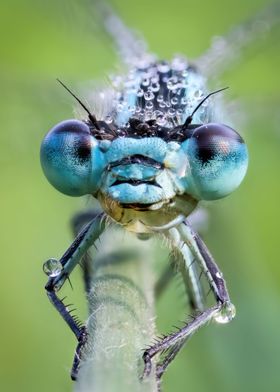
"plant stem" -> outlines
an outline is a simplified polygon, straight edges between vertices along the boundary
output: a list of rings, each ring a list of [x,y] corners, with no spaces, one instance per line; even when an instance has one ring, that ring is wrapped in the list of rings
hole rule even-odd
[[[84,350],[78,379],[76,386],[76,392],[157,392],[155,374],[151,375],[148,380],[140,381],[139,377],[143,369],[143,363],[142,359],[143,349],[153,341],[155,331],[153,307],[153,274],[151,270],[150,250],[149,241],[139,241],[134,235],[126,234],[124,243],[124,232],[120,230],[107,230],[106,234],[102,235],[100,250],[94,259],[90,293],[88,297],[90,314],[87,325],[88,329],[88,343]]]

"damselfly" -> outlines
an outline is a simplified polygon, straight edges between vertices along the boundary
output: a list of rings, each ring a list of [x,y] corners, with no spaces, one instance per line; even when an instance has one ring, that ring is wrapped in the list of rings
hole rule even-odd
[[[219,121],[219,111],[212,96],[224,90],[208,91],[207,78],[221,70],[234,52],[238,51],[258,34],[262,33],[263,25],[250,22],[219,41],[202,57],[190,64],[184,57],[175,56],[171,61],[158,61],[154,55],[147,52],[145,47],[108,7],[99,4],[98,8],[107,31],[114,39],[127,69],[127,74],[112,78],[111,87],[102,92],[96,92],[95,101],[100,100],[102,109],[94,113],[61,82],[89,115],[85,120],[67,120],[58,124],[46,135],[41,148],[41,161],[44,172],[50,183],[61,192],[73,196],[91,195],[99,201],[104,211],[85,224],[73,243],[60,260],[50,259],[44,265],[44,271],[50,276],[46,288],[48,297],[77,337],[78,343],[72,370],[72,378],[77,379],[80,357],[87,338],[86,326],[80,325],[57,295],[57,291],[62,287],[74,268],[106,228],[106,218],[143,239],[158,233],[165,237],[178,254],[178,263],[188,285],[189,301],[195,317],[177,332],[165,336],[144,352],[144,377],[148,377],[152,369],[152,359],[158,354],[165,353],[164,359],[156,365],[156,375],[159,380],[165,370],[190,336],[199,328],[214,319],[219,323],[227,323],[235,317],[235,309],[230,299],[223,276],[201,238],[191,226],[189,218],[201,200],[215,200],[225,197],[239,186],[247,170],[248,158],[247,148],[242,138],[235,130]],[[216,301],[213,306],[206,308],[195,264],[199,264],[208,280]],[[272,8],[256,18],[274,23]],[[193,258],[197,263],[190,263]],[[84,222],[84,215],[80,221]]]

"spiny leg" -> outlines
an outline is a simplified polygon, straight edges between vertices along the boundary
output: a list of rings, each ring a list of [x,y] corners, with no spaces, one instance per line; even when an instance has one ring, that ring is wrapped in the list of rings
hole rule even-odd
[[[186,342],[188,338],[187,338],[185,339],[184,339],[179,342],[172,347],[170,349],[167,354],[161,362],[157,364],[156,369],[156,376],[158,381],[159,381],[165,372],[167,368],[174,359]]]
[[[169,262],[166,268],[164,269],[155,286],[155,298],[158,299],[166,289],[169,284],[175,276],[176,269],[177,267],[182,276],[188,299],[190,308],[194,311],[203,309],[204,297],[205,297],[200,282],[199,275],[197,270],[196,261],[192,256],[189,251],[189,255],[185,251],[184,260],[178,262],[178,260],[174,261],[175,256],[170,256]]]
[[[189,301],[189,305],[193,315],[196,311],[203,311],[205,307],[205,294],[202,287],[200,279],[200,273],[199,266],[193,254],[187,246],[182,246],[184,245],[183,241],[180,245],[180,253],[182,257],[178,259],[178,250],[177,253],[177,258],[174,254],[174,263],[176,263],[179,270],[182,276],[185,288]],[[188,216],[188,221],[192,228],[194,228],[196,232],[201,232],[207,227],[208,223],[208,216],[207,212],[202,208],[197,208],[193,213]],[[172,234],[172,228],[171,231]]]
[[[101,214],[100,210],[89,210],[87,211],[79,212],[72,217],[71,221],[71,225],[73,232],[75,236],[81,231],[83,227]]]
[[[181,247],[181,253],[183,257],[177,257],[177,267],[181,273],[188,298],[189,304],[191,310],[191,314],[195,314],[199,311],[203,311],[205,306],[205,298],[202,287],[200,281],[200,277],[197,268],[196,261],[193,256],[188,247],[184,246],[186,247]],[[157,364],[156,369],[156,375],[158,380],[160,379],[166,370],[169,365],[174,359],[186,342],[190,336],[185,339],[183,339],[172,347],[168,349],[166,354],[162,360]],[[174,259],[176,257],[174,254]]]
[[[155,292],[157,298],[167,286],[174,275],[174,268],[180,271],[182,276],[191,312],[191,314],[195,314],[199,311],[203,311],[205,307],[205,297],[200,280],[200,273],[198,272],[197,263],[193,255],[188,247],[182,244],[180,252],[182,257],[178,257],[179,255],[174,254],[167,268],[164,270],[163,274],[157,283]],[[160,380],[169,365],[175,358],[190,336],[171,347],[167,351],[165,357],[156,365],[156,374],[158,381],[158,385],[160,390]],[[195,213],[191,214],[188,220],[192,223],[190,224],[198,230],[203,229],[207,221],[207,215],[204,210],[200,209]]]
[[[184,284],[189,301],[189,305],[191,309],[192,314],[199,311],[203,311],[205,307],[205,294],[204,294],[200,279],[200,273],[198,269],[197,261],[190,250],[189,247],[182,244],[180,251],[182,258],[179,262],[179,269],[183,279]]]
[[[78,344],[74,359],[72,371],[71,375],[72,379],[76,379],[79,362],[79,358],[81,350],[86,340],[86,331],[84,326],[81,326],[75,317],[71,315],[71,312],[63,302],[63,300],[60,300],[56,293],[63,285],[76,265],[78,264],[80,260],[88,249],[102,233],[105,227],[105,223],[104,214],[98,216],[83,228],[74,241],[61,258],[55,263],[53,259],[48,261],[44,264],[44,269],[50,276],[45,288],[47,292],[47,295],[51,302],[60,314],[75,335],[78,341]],[[55,267],[56,274],[54,271],[51,267]]]
[[[172,229],[166,234],[172,241],[174,246],[182,253],[182,249],[188,246],[193,255],[203,269],[212,289],[216,299],[216,304],[208,309],[204,310],[191,321],[187,323],[184,327],[173,333],[165,337],[144,352],[143,357],[145,365],[144,372],[144,377],[150,374],[152,366],[152,359],[155,355],[171,348],[179,344],[179,349],[170,350],[173,354],[171,361],[180,349],[180,342],[184,342],[188,338],[202,326],[214,318],[219,322],[224,323],[231,321],[235,314],[234,306],[231,303],[224,279],[208,249],[197,233],[192,230],[187,221],[178,225],[176,229]],[[167,365],[171,362],[169,361]]]
[[[94,219],[100,214],[100,210],[90,210],[88,211],[80,212],[73,216],[71,220],[71,226],[75,238],[84,226]],[[86,251],[80,262],[80,264],[82,267],[84,282],[84,288],[87,295],[90,291],[91,287],[91,278],[93,273],[92,268],[93,264],[90,255]]]
[[[189,300],[189,304],[192,310],[203,309],[204,295],[200,284],[199,275],[197,271],[197,263],[188,248],[183,255],[183,261],[178,259],[177,255],[171,254],[169,258],[169,263],[156,283],[155,288],[155,296],[157,300],[160,297],[174,277],[174,271],[179,270],[183,278],[184,284]],[[188,220],[193,228],[199,232],[204,231],[208,224],[208,216],[207,211],[200,207],[190,214]]]

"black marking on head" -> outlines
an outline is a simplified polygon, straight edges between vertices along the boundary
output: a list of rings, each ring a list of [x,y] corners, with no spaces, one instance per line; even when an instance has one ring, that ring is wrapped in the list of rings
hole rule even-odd
[[[76,159],[81,163],[88,161],[90,159],[92,146],[90,141],[88,138],[84,137],[80,137],[75,143],[75,149],[74,147],[75,155]]]
[[[129,184],[133,186],[137,186],[142,184],[146,184],[155,186],[161,188],[161,186],[154,180],[140,180],[129,178],[125,179],[118,179],[110,186],[114,186],[122,184]]]
[[[212,160],[217,154],[215,147],[216,146],[211,143],[211,142],[207,145],[203,145],[199,144],[197,150],[197,158],[204,164]]]
[[[228,152],[228,144],[235,142],[240,143],[244,143],[244,142],[240,135],[235,131],[231,128],[222,124],[213,124],[209,123],[211,124],[206,124],[199,127],[193,132],[192,137],[196,139],[197,147],[197,158],[204,164],[208,162],[218,155],[222,156],[221,155]]]
[[[137,154],[130,156],[126,157],[114,162],[109,165],[109,169],[113,167],[119,166],[122,165],[140,164],[144,165],[158,169],[163,169],[163,164],[149,157],[141,155],[142,154]]]
[[[125,130],[120,129],[119,130],[115,124],[108,124],[104,121],[98,121],[98,128],[94,126],[92,126],[89,122],[88,124],[90,128],[91,134],[98,140],[113,140],[117,138],[118,137],[126,136],[126,134]]]
[[[117,126],[113,124],[107,124],[104,122],[99,121],[100,130],[98,130],[89,124],[91,133],[97,140],[113,140],[119,137],[137,138],[154,137],[158,137],[162,139],[167,142],[172,141],[176,141],[180,143],[188,138],[192,135],[194,129],[200,126],[202,124],[191,124],[188,128],[184,129],[182,125],[173,128],[165,127],[158,125],[154,119],[150,120],[146,122],[142,122],[141,120],[134,118],[130,118],[128,127],[117,128]]]
[[[80,161],[87,161],[89,158],[91,154],[91,150],[90,146],[86,145],[79,145],[76,151],[77,157]]]

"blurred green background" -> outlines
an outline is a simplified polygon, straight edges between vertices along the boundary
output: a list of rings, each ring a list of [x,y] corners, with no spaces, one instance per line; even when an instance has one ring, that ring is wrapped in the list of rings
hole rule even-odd
[[[0,97],[1,227],[1,280],[0,391],[70,391],[72,387],[69,375],[75,344],[75,339],[48,302],[43,289],[46,279],[42,271],[43,260],[61,255],[72,239],[68,223],[73,212],[86,205],[86,201],[61,195],[48,184],[41,171],[39,160],[39,150],[42,137],[50,127],[59,121],[72,117],[73,100],[54,80],[59,77],[73,87],[92,79],[103,80],[108,72],[114,69],[117,61],[111,46],[84,16],[86,12],[83,1],[58,1],[13,0],[1,2],[0,21],[1,58],[0,69]],[[212,325],[201,330],[177,358],[164,379],[165,391],[238,391],[271,392],[280,390],[280,274],[279,251],[280,150],[279,109],[279,28],[254,50],[249,50],[239,64],[224,75],[221,85],[230,85],[229,97],[238,100],[241,109],[240,116],[246,116],[245,128],[250,154],[250,168],[245,182],[235,194],[210,206],[210,226],[205,238],[227,279],[232,298],[238,312],[234,322],[226,326]],[[213,35],[222,34],[269,3],[264,0],[236,1],[207,0],[140,1],[116,0],[119,11],[127,23],[142,32],[153,51],[163,58],[170,58],[172,54],[180,52],[193,58],[206,50]],[[177,299],[175,291],[159,302],[159,328],[164,331],[177,320],[182,319],[182,306]],[[73,279],[74,291],[65,290],[80,308],[79,315],[86,317],[79,271],[75,271]]]

